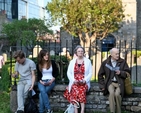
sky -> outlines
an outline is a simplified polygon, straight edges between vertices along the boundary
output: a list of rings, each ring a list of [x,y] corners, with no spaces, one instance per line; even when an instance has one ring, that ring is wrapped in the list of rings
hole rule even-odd
[[[51,1],[52,0],[38,0],[38,4],[41,6],[45,6],[44,7],[48,4],[46,3]],[[53,30],[55,32],[57,31],[55,30],[60,31],[60,26],[54,26],[49,29]]]

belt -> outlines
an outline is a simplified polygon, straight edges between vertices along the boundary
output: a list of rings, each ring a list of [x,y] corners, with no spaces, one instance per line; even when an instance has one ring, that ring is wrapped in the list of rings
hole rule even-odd
[[[44,81],[50,81],[52,79],[44,79],[46,80],[41,80]]]
[[[111,81],[114,83],[119,83],[116,81]]]

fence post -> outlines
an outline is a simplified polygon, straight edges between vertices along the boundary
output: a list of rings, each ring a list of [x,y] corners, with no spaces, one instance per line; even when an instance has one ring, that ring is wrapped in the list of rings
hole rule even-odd
[[[17,109],[17,87],[16,78],[14,78],[14,84],[13,86],[12,83],[11,79],[12,69],[12,51],[10,46],[10,86],[12,85],[12,87],[11,87],[12,89],[10,93],[10,108],[13,113],[15,113]]]

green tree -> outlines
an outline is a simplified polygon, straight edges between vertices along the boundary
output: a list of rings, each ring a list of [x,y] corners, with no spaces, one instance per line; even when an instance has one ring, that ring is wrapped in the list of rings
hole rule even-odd
[[[89,47],[86,50],[87,53],[90,46],[90,41],[93,42],[94,42],[96,38],[98,38],[102,39],[108,35],[109,33],[113,33],[115,31],[119,29],[119,25],[122,21],[125,16],[123,13],[124,11],[123,7],[122,2],[121,0],[53,0],[47,4],[46,8],[48,11],[51,17],[51,19],[54,24],[59,23],[62,25],[63,29],[69,32],[70,34],[79,36],[81,46]]]
[[[13,20],[12,22],[8,23],[4,23],[3,26],[2,33],[5,34],[11,45],[13,45],[17,43],[17,40],[20,44],[21,42],[21,46],[26,46],[28,50],[29,49],[33,49],[34,45],[35,46],[37,40],[37,36],[38,37],[45,35],[45,33],[51,33],[52,35],[53,31],[48,29],[48,28],[45,24],[44,20],[38,19],[32,18],[34,19],[27,19],[29,20],[24,19],[20,20]]]

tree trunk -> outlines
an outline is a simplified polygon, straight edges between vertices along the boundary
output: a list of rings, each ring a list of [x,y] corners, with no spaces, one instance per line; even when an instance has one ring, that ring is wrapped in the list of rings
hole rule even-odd
[[[96,34],[94,34],[90,37],[87,32],[86,34],[85,32],[85,37],[83,37],[82,33],[79,33],[80,44],[83,48],[84,46],[85,52],[85,54],[87,58],[91,57],[89,55],[90,50],[91,52],[90,47],[91,43],[93,43],[96,39]]]

